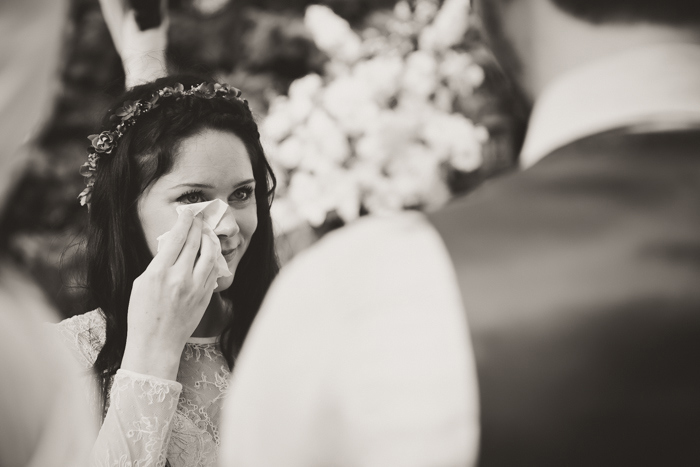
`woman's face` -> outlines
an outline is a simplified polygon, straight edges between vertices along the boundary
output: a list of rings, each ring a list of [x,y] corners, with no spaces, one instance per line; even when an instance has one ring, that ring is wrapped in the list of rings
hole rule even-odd
[[[229,208],[214,230],[221,242],[222,253],[231,272],[235,274],[237,266],[245,252],[257,227],[257,213],[255,195],[255,182],[248,152],[242,140],[232,133],[219,130],[206,129],[181,141],[177,149],[172,170],[151,184],[140,197],[138,203],[138,215],[150,250],[154,256],[157,252],[157,238],[172,228],[178,217],[176,210],[178,206],[220,199],[228,204]],[[233,281],[233,277],[219,279],[215,293],[228,289]]]

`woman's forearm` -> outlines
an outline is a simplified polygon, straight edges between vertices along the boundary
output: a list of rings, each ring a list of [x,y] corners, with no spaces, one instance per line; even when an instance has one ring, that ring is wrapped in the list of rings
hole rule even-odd
[[[142,467],[161,467],[165,465],[170,437],[172,420],[175,413],[182,386],[177,382],[120,369],[115,376],[110,393],[110,405],[92,452],[93,466],[108,467],[124,465],[138,465]]]
[[[124,354],[120,368],[125,370],[166,380],[172,381],[176,380],[180,359],[184,345],[184,341],[182,345],[171,342],[163,342],[161,345],[157,339],[151,339],[148,341],[134,337],[128,336]]]

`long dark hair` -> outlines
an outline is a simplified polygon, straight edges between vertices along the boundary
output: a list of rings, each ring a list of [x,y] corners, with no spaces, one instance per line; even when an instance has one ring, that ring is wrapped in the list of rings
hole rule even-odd
[[[178,142],[204,129],[228,130],[243,141],[250,157],[256,185],[255,192],[258,225],[245,254],[238,265],[233,284],[220,295],[233,305],[233,310],[219,341],[222,352],[231,368],[266,292],[279,268],[275,251],[270,209],[276,182],[261,145],[257,126],[247,105],[234,99],[185,97],[162,99],[159,107],[139,117],[134,125],[127,130],[112,153],[101,156],[92,193],[87,240],[87,286],[91,301],[102,310],[106,323],[106,340],[94,363],[94,369],[98,375],[105,411],[112,377],[121,365],[127,338],[127,313],[133,281],[144,272],[153,257],[148,247],[137,213],[137,201],[147,187],[172,169]],[[144,100],[160,89],[180,83],[187,89],[206,80],[191,76],[172,76],[133,88],[118,99],[117,106],[121,106],[125,101]],[[110,110],[105,117],[102,127],[111,128],[114,124],[109,123]]]

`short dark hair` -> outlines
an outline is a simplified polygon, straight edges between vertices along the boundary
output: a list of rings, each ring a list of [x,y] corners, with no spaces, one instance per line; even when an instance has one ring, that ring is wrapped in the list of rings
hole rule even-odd
[[[239,265],[232,285],[220,295],[236,305],[220,339],[221,350],[231,367],[270,284],[278,271],[270,209],[275,186],[275,178],[263,151],[257,126],[248,106],[235,99],[207,99],[188,97],[166,100],[156,109],[142,116],[127,130],[110,156],[101,158],[92,194],[87,239],[87,287],[92,303],[101,309],[106,321],[106,340],[93,366],[99,378],[105,412],[111,378],[120,366],[126,344],[127,314],[133,280],[143,273],[153,257],[147,245],[137,213],[137,201],[145,189],[172,168],[180,141],[205,129],[229,131],[243,140],[249,155],[256,184],[257,228]],[[187,89],[206,80],[199,77],[181,75],[164,78],[134,88],[118,98],[115,105],[122,105],[125,101],[146,100],[157,90],[180,83]],[[104,118],[103,127],[110,127],[110,110]]]
[[[675,26],[700,26],[700,1],[696,0],[550,0],[562,10],[580,19],[596,24],[621,22],[632,23],[651,23]]]

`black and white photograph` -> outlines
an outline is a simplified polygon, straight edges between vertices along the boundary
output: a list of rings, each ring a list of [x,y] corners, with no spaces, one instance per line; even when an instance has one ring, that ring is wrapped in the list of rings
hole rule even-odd
[[[700,0],[1,0],[0,5],[0,467],[700,467]]]

